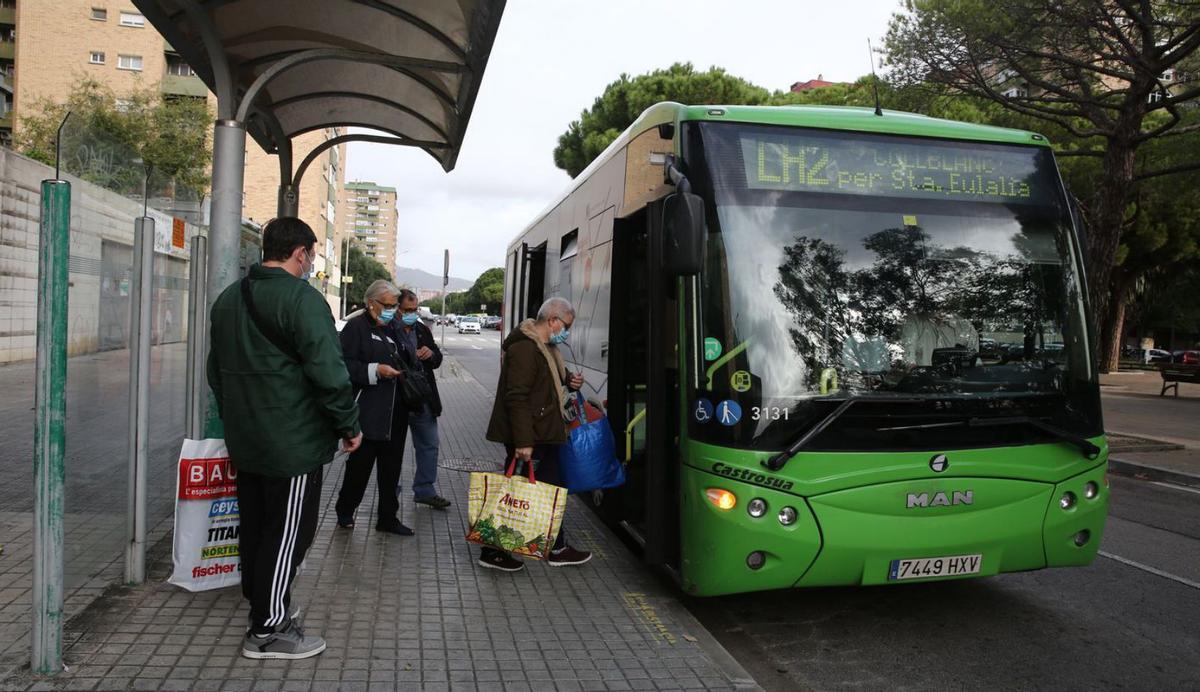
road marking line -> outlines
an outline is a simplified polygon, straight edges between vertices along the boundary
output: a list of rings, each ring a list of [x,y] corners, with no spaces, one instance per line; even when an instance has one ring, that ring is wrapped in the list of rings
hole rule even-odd
[[[1196,494],[1200,494],[1200,488],[1195,488],[1171,483],[1156,481],[1151,481],[1152,484],[1167,488]]]
[[[1195,589],[1200,590],[1200,582],[1193,581],[1129,559],[1105,552],[1102,550],[1097,553],[1102,556],[1127,565],[1176,582]]]

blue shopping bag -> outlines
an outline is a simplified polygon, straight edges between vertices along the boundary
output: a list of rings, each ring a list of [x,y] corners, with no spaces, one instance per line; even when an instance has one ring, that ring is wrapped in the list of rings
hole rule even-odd
[[[570,493],[575,493],[616,487],[625,484],[625,469],[616,457],[614,437],[606,416],[601,415],[595,420],[589,421],[581,395],[576,394],[577,426],[569,430],[569,440],[559,449],[559,466],[560,480]]]

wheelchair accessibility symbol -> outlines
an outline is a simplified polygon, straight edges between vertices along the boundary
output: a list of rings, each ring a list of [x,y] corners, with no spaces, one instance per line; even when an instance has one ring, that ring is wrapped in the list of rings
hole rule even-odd
[[[708,399],[700,398],[695,403],[693,411],[694,418],[698,423],[705,424],[712,420],[713,416],[713,405]]]

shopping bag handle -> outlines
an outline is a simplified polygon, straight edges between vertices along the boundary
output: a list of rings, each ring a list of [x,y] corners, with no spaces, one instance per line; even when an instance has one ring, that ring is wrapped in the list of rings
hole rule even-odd
[[[514,453],[508,464],[505,475],[508,477],[512,477],[515,473],[518,460],[518,456]],[[536,484],[535,473],[535,465],[531,458],[527,463],[529,469],[528,474],[528,479],[531,484]]]

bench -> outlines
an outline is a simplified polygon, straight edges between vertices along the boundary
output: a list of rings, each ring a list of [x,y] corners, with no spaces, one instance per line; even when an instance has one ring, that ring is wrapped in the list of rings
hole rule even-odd
[[[1163,382],[1160,396],[1164,396],[1169,389],[1174,389],[1174,396],[1178,396],[1178,387],[1180,382],[1200,384],[1200,365],[1190,365],[1175,363],[1162,363],[1160,367],[1160,372]]]

